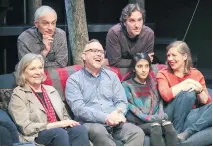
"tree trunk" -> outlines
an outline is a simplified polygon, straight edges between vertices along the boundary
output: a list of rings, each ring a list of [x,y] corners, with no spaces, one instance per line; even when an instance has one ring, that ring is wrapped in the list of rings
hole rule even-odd
[[[76,64],[83,65],[83,62],[81,56],[82,53],[85,45],[88,40],[88,32],[86,18],[85,9],[84,0],[65,0],[65,6],[67,19],[68,29],[69,33],[67,34],[68,36],[68,41],[70,45],[72,57],[73,59],[73,64]]]
[[[34,14],[37,9],[42,5],[42,0],[29,0],[27,1],[28,3],[28,12],[27,10],[28,14],[27,12],[28,16],[28,24],[32,24],[30,25],[34,24]]]
[[[129,3],[138,3],[138,4],[142,10],[145,10],[145,0],[129,0]]]

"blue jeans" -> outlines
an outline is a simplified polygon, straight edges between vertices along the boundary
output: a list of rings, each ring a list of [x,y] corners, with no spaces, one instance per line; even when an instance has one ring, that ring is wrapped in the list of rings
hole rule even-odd
[[[164,108],[165,113],[167,113],[169,120],[173,123],[174,127],[178,133],[181,133],[183,129],[184,124],[187,116],[190,112],[192,109],[193,104],[194,104],[196,99],[196,95],[195,92],[187,92],[181,91],[181,92],[177,94],[175,98],[169,103]]]
[[[0,126],[0,135],[1,133],[0,140],[0,146],[12,146],[13,144],[12,136],[10,131],[6,128],[2,126]]]
[[[188,130],[187,131],[191,134],[195,134],[193,133],[198,132],[204,129],[212,126],[212,103],[213,102],[209,103],[199,108],[198,108],[191,110],[187,117],[182,131]]]
[[[212,127],[208,127],[208,128],[202,130],[196,133],[191,136],[185,141],[180,144],[182,146],[205,146],[209,145],[208,146],[212,144]]]
[[[61,128],[55,128],[47,130],[40,131],[37,138],[35,138],[35,142],[39,144],[41,144],[47,146],[90,146],[88,134],[88,132],[84,126],[80,125],[81,126],[77,126],[70,128],[65,129]]]
[[[12,141],[14,142],[12,143],[19,143],[19,139],[17,127],[16,126],[11,119],[8,113],[0,109],[0,126],[4,127],[5,128],[10,132]],[[7,138],[6,135],[6,134],[4,135],[6,136],[2,135],[1,134],[4,134],[4,133],[0,133],[0,134],[1,138],[2,137],[1,140],[3,138]]]

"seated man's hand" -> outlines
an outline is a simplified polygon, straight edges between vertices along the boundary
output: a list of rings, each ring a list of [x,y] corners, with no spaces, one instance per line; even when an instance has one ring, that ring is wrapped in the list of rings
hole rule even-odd
[[[106,124],[110,126],[114,126],[120,124],[118,123],[126,122],[126,118],[125,117],[122,113],[121,109],[119,107],[118,109],[112,112],[107,116],[106,120]]]
[[[119,123],[120,122],[116,121],[111,120],[108,116],[105,121],[108,126],[115,126],[119,124]]]
[[[51,45],[53,42],[53,38],[51,36],[47,35],[42,35],[43,37],[42,43],[43,42],[45,47],[43,51],[43,55],[46,56],[49,52],[51,49]]]
[[[120,122],[125,123],[126,121],[126,120],[125,116],[121,113],[119,116],[120,120],[119,118]]]

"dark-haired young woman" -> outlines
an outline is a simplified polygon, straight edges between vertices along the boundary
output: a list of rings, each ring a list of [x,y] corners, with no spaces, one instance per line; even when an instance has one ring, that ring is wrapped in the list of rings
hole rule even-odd
[[[163,106],[163,102],[159,95],[157,88],[157,84],[155,76],[157,72],[162,66],[158,64],[154,65],[151,65],[150,57],[146,54],[141,53],[137,53],[134,57],[134,62],[133,77],[128,80],[123,82],[122,84],[125,90],[128,100],[128,111],[126,117],[128,121],[134,123],[143,129],[146,135],[150,135],[150,144],[158,146],[171,145],[177,145],[179,142],[177,138],[177,135],[172,123],[169,121],[167,121],[168,116],[164,113]]]

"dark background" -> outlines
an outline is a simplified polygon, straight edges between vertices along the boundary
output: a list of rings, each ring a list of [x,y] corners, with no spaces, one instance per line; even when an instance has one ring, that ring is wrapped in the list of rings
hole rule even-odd
[[[156,38],[164,37],[175,38],[179,40],[182,40],[186,31],[194,10],[198,0],[145,0],[146,18],[146,23],[154,23],[155,25],[154,29]],[[212,0],[200,0],[200,3],[198,7],[191,25],[185,40],[189,46],[192,52],[193,56],[197,56],[197,67],[201,68],[205,68],[212,69]],[[119,18],[122,10],[128,2],[128,0],[85,0],[85,4],[87,19],[88,24],[95,24],[99,23],[104,24],[115,24],[119,22]],[[17,52],[16,41],[18,36],[8,36],[10,37],[0,36],[0,74],[3,74],[3,50],[6,49],[7,51],[7,73],[13,72],[14,68],[18,61]],[[23,25],[23,0],[10,0],[10,5],[13,9],[7,13],[7,25]],[[64,2],[61,0],[43,0],[43,5],[48,5],[54,8],[58,14],[58,24],[66,24],[65,17],[65,13]],[[155,45],[155,52],[157,57],[164,62],[165,60],[165,49],[166,45],[159,45]],[[99,39],[105,47],[105,41],[106,33],[89,33],[89,37]]]

